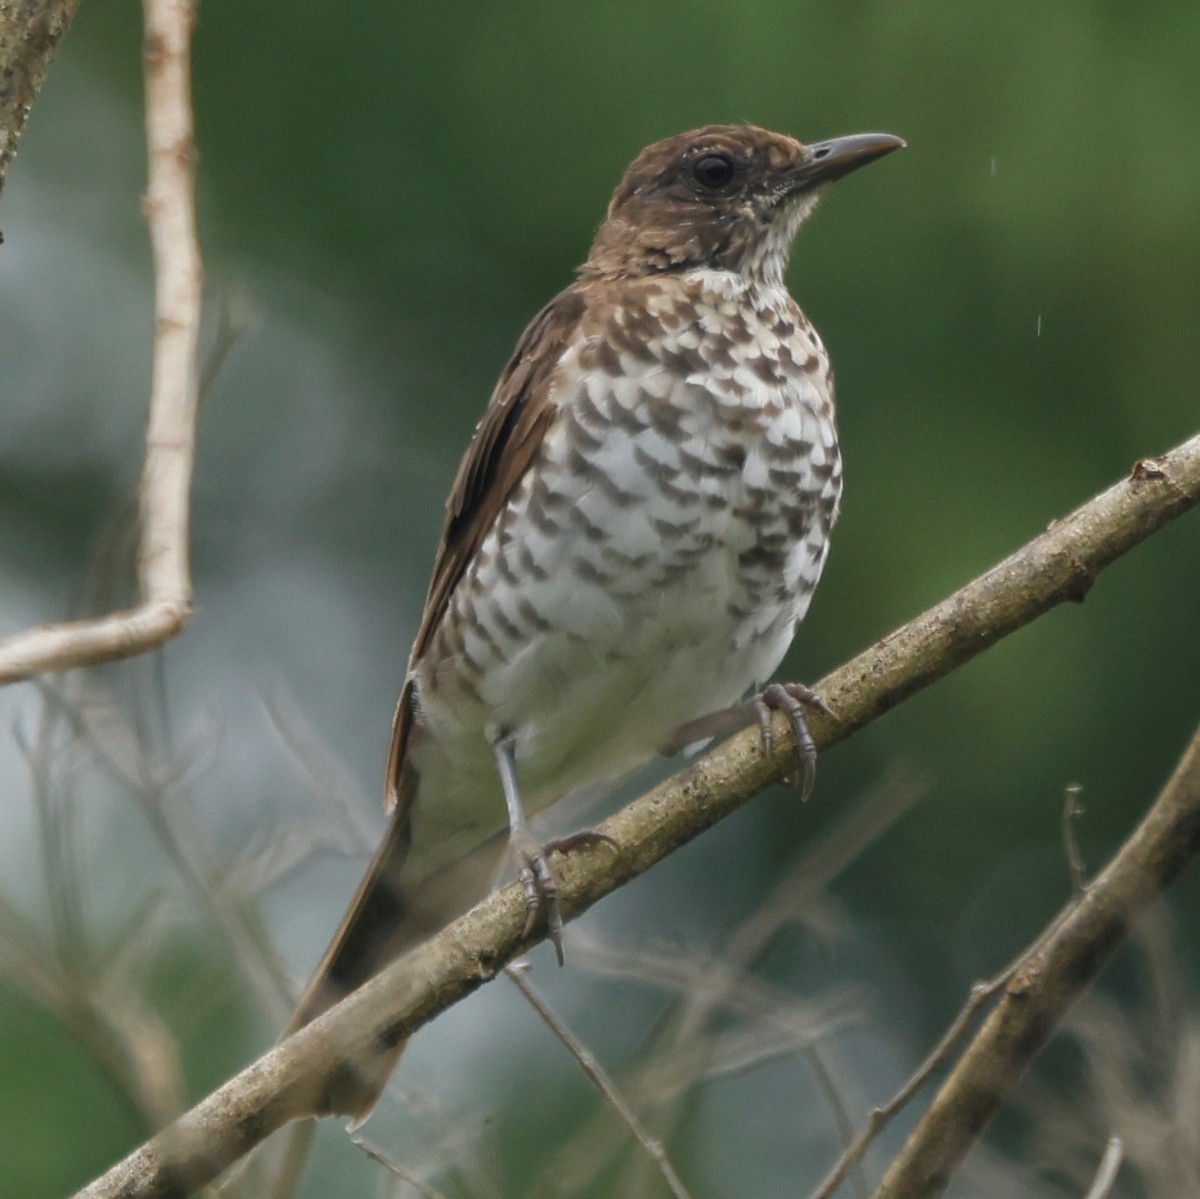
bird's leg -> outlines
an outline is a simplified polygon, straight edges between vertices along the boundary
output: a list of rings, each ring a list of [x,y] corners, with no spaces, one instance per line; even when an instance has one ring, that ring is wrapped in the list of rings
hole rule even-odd
[[[558,902],[558,884],[547,862],[545,849],[532,834],[525,817],[517,783],[515,759],[515,738],[511,732],[500,735],[492,744],[504,794],[508,818],[510,846],[518,867],[518,879],[523,889],[527,912],[524,932],[527,936],[532,931],[540,908],[545,907],[549,937],[554,945],[557,958],[561,966],[563,961],[562,938],[563,925]]]
[[[815,784],[816,750],[804,713],[804,705],[812,706],[825,715],[835,719],[835,714],[818,694],[801,683],[774,683],[747,701],[691,721],[680,727],[660,750],[665,756],[677,753],[690,744],[740,730],[757,722],[764,750],[768,755],[772,752],[774,739],[771,724],[771,712],[782,711],[788,718],[796,740],[798,759],[802,769],[801,800],[808,800]]]
[[[508,818],[510,847],[518,867],[518,879],[524,891],[527,914],[524,932],[527,936],[533,929],[540,910],[545,910],[549,938],[554,946],[558,965],[564,965],[562,914],[558,900],[558,884],[547,860],[548,854],[555,851],[564,852],[582,846],[604,842],[616,848],[617,842],[605,833],[587,830],[541,843],[532,833],[525,818],[516,776],[514,735],[509,731],[491,743],[504,793]]]

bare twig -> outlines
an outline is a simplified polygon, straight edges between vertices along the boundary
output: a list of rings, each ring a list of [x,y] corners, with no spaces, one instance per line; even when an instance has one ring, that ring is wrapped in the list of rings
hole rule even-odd
[[[440,1011],[472,992],[537,939],[524,934],[525,909],[520,887],[507,887],[382,972],[331,1010],[290,1037],[79,1194],[87,1199],[174,1196],[201,1186],[287,1121],[306,1115],[334,1072],[404,1038]],[[827,748],[1061,601],[1080,598],[1104,567],[1200,499],[1200,439],[1199,434],[1167,455],[1138,465],[1130,477],[1094,499],[966,587],[870,648],[817,685],[841,719],[813,718],[810,723],[819,748]],[[678,775],[636,800],[600,827],[611,843],[560,858],[556,866],[564,915],[571,919],[734,811],[792,767],[794,750],[786,720],[779,720],[772,755],[765,755],[756,729],[733,737]],[[1177,843],[1159,849],[1163,861],[1141,862],[1145,875],[1107,872],[1095,881],[1071,917],[1076,950],[1091,936],[1098,963],[1119,937],[1121,925],[1101,921],[1101,905],[1113,885],[1121,897],[1145,901],[1172,878],[1181,856],[1200,833],[1199,817],[1191,827],[1176,829]],[[1033,994],[1037,981],[1027,965],[1009,985],[1010,996]],[[892,1190],[889,1195],[919,1196],[920,1189]],[[1139,831],[1137,857],[1145,858],[1145,837]],[[1037,961],[1057,963],[1044,946]]]
[[[1200,851],[1200,733],[1198,729],[1175,772],[1143,820],[1109,864],[1015,973],[1005,993],[953,1070],[926,1113],[887,1172],[874,1199],[926,1199],[941,1193],[990,1119],[1060,1020],[1104,965],[1147,906]]]
[[[238,296],[221,298],[216,306],[216,319],[211,341],[199,371],[197,391],[197,407],[202,406],[210,395],[220,374],[240,340],[258,324],[257,316],[247,303]]]
[[[371,803],[364,803],[363,789],[354,774],[327,743],[322,733],[307,720],[292,696],[279,687],[263,692],[260,698],[267,718],[292,756],[303,778],[322,799],[322,814],[339,837],[334,849],[342,853],[371,853],[378,841],[379,827],[365,816]]]
[[[351,1137],[352,1143],[370,1158],[385,1169],[390,1174],[412,1187],[425,1199],[446,1199],[441,1192],[421,1182],[402,1166],[381,1149],[371,1144],[361,1137]]]
[[[1136,978],[1136,991],[1092,988],[1064,1020],[1061,1032],[1081,1057],[1081,1069],[1064,1089],[1060,1069],[1043,1070],[1023,1080],[1014,1101],[1031,1130],[1027,1148],[1037,1161],[1051,1164],[1056,1173],[1075,1182],[1077,1195],[1084,1195],[1097,1172],[1097,1128],[1121,1130],[1123,1193],[1163,1197],[1200,1196],[1200,1158],[1196,1151],[1196,1130],[1200,1125],[1200,1015],[1189,973],[1191,930],[1179,931],[1171,911],[1182,906],[1156,903],[1144,914],[1123,954],[1123,979]]]
[[[15,156],[25,122],[59,44],[68,29],[78,7],[79,0],[27,0],[23,3],[0,3],[0,155],[0,190],[4,184],[8,169]]]
[[[1062,833],[1064,852],[1074,894],[1079,897],[1087,888],[1086,866],[1078,842],[1075,829],[1076,823],[1083,813],[1083,809],[1080,799],[1083,789],[1080,784],[1072,783],[1065,788],[1062,818]]]
[[[659,1171],[671,1194],[678,1199],[690,1199],[689,1193],[673,1168],[661,1142],[652,1137],[620,1093],[596,1057],[552,1010],[521,969],[520,964],[506,966],[505,973],[554,1034],[573,1056],[582,1070]]]
[[[851,1151],[854,1144],[854,1129],[851,1116],[836,1077],[827,1065],[817,1046],[813,1045],[804,1051],[804,1056],[833,1116],[839,1139],[847,1147],[837,1164],[845,1163],[844,1169],[839,1173],[828,1194],[853,1171],[852,1183],[856,1199],[866,1199],[868,1189],[865,1175],[860,1166],[862,1151],[852,1155]],[[867,1148],[865,1141],[861,1149]],[[879,1113],[877,1108],[872,1117]]]
[[[1112,1136],[1108,1141],[1093,1181],[1084,1199],[1107,1199],[1116,1181],[1123,1160],[1124,1152],[1122,1140],[1117,1136]]]
[[[100,617],[34,628],[0,642],[0,683],[133,656],[159,645],[182,630],[191,613],[191,587],[188,560],[189,507],[197,406],[196,355],[200,321],[202,274],[194,211],[195,156],[188,56],[194,12],[191,0],[145,0],[145,71],[148,185],[144,203],[155,261],[155,333],[146,452],[140,486],[139,606]]]
[[[854,1019],[854,996],[844,988],[803,997],[750,976],[741,969],[728,967],[719,951],[695,955],[661,946],[641,951],[624,947],[612,949],[581,934],[572,942],[572,959],[594,973],[632,978],[644,984],[690,997],[701,991],[705,1008],[724,1017],[736,1016],[760,1026],[771,1024],[779,1031],[776,1039],[763,1035],[762,1048],[768,1056],[809,1046]],[[653,1081],[647,1078],[636,1087],[639,1093],[658,1100],[670,1097],[686,1087],[685,1071],[655,1067]],[[746,1069],[745,1059],[755,1054],[752,1044],[738,1048],[736,1033],[729,1031],[730,1054],[708,1074],[731,1074]],[[667,1061],[678,1061],[675,1054],[667,1054]]]

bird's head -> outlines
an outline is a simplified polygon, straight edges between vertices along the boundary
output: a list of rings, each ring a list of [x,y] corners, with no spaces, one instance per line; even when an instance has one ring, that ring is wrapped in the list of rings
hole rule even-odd
[[[612,199],[581,275],[596,277],[652,274],[702,268],[728,270],[769,282],[780,282],[795,234],[829,184],[846,174],[906,144],[898,137],[881,133],[860,134],[809,144],[750,125],[709,125],[647,146],[628,168]]]

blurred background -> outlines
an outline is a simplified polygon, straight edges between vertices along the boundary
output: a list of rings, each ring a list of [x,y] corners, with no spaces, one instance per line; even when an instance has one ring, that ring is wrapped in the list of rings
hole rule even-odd
[[[194,489],[195,622],[155,658],[0,692],[0,1194],[65,1195],[142,1141],[148,1129],[264,1051],[337,922],[382,820],[378,798],[391,718],[456,462],[514,340],[537,308],[572,277],[623,167],[645,143],[704,122],[748,120],[807,139],[880,129],[903,135],[911,148],[839,184],[798,240],[789,283],[832,349],[848,490],[827,573],[783,674],[811,682],[1017,547],[1059,516],[1198,429],[1200,365],[1200,7],[1181,2],[970,5],[916,2],[448,3],[438,5],[208,4],[201,9],[194,56],[209,370]],[[1193,512],[1107,571],[1082,605],[1057,610],[825,756],[813,801],[776,790],[572,926],[563,972],[543,946],[531,955],[533,981],[619,1080],[696,1195],[803,1196],[835,1157],[840,1129],[897,1089],[961,1004],[972,981],[1001,969],[1069,896],[1060,820],[1067,786],[1082,787],[1078,840],[1089,870],[1100,868],[1168,775],[1200,716],[1200,517]],[[0,634],[129,598],[132,502],[141,456],[151,337],[151,276],[144,224],[140,12],[136,4],[85,0],[33,113],[0,206]],[[1195,1103],[1200,1084],[1196,878],[1187,877],[1045,1055],[956,1185],[971,1195],[1080,1195],[1112,1132],[1126,1137],[1129,1159],[1113,1195],[1178,1196],[1200,1188]],[[663,1185],[526,1002],[502,978],[419,1035],[367,1137],[445,1196],[663,1195]],[[322,1129],[302,1195],[415,1194],[330,1127]],[[874,1179],[914,1117],[904,1114],[866,1160]],[[263,1194],[251,1171],[232,1193]]]

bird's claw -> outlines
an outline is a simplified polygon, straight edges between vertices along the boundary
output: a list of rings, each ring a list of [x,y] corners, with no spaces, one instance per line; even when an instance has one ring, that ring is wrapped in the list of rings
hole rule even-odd
[[[772,712],[783,712],[788,719],[795,737],[797,757],[802,770],[801,800],[805,801],[810,797],[815,784],[817,751],[803,711],[806,704],[827,716],[834,717],[833,711],[815,691],[800,683],[776,683],[770,685],[753,699],[764,751],[769,757],[774,747],[774,736],[771,724]],[[793,779],[787,774],[783,782],[790,783]]]
[[[549,866],[544,848],[536,845],[532,850],[518,849],[518,855],[522,864],[518,872],[518,879],[523,889],[526,911],[523,935],[528,936],[534,931],[540,912],[545,911],[548,936],[554,947],[557,961],[560,966],[565,962],[562,943],[563,923],[558,898],[559,892],[557,880]]]
[[[594,830],[583,830],[566,836],[553,838],[542,844],[530,836],[513,835],[512,842],[513,851],[518,863],[518,880],[522,887],[526,909],[526,919],[522,934],[528,937],[534,930],[540,913],[544,911],[548,938],[553,944],[558,965],[564,965],[563,934],[564,923],[559,902],[559,885],[547,859],[551,852],[565,853],[578,848],[604,843],[616,849],[618,844],[610,835]]]

